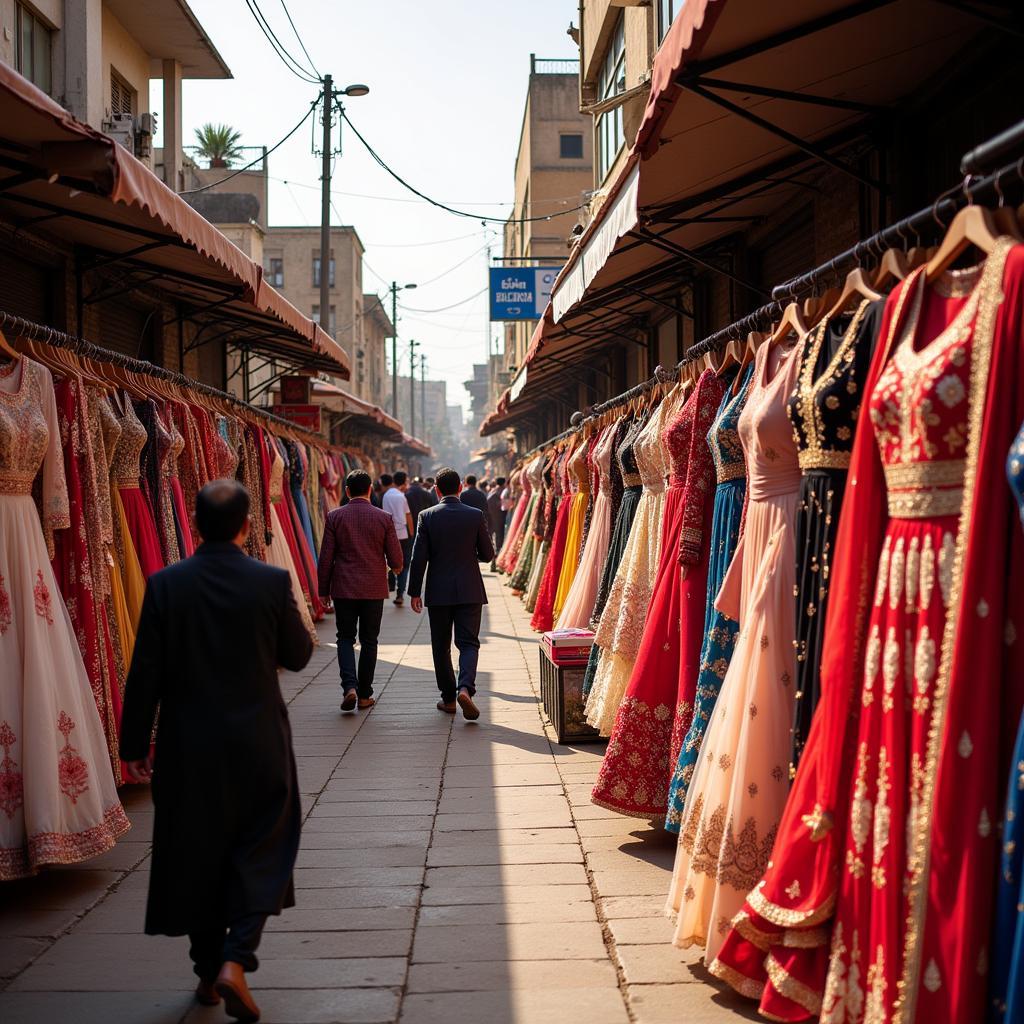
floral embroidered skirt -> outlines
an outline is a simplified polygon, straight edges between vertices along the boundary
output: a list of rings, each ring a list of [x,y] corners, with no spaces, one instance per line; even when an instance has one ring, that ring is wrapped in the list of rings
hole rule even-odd
[[[708,573],[704,636],[691,723],[682,743],[670,784],[665,827],[667,831],[678,832],[688,789],[703,738],[733,653],[738,627],[737,621],[715,608],[714,603],[736,551],[746,489],[745,476],[719,483],[715,492]]]
[[[35,504],[30,496],[0,496],[0,881],[32,875],[46,864],[74,864],[106,852],[130,826],[116,793],[106,738],[73,627],[52,571]]]
[[[799,493],[793,492],[749,501],[744,537],[717,604],[730,611],[738,593],[740,634],[699,754],[683,814],[667,912],[678,913],[674,942],[678,946],[704,945],[708,962],[712,961],[745,897],[765,871],[788,792],[788,767],[795,673],[793,644],[794,528]]]

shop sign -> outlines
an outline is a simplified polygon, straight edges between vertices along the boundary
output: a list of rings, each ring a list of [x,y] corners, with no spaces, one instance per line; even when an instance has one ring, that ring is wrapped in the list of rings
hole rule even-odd
[[[311,387],[311,378],[306,375],[293,375],[280,378],[280,399],[282,404],[289,405],[305,405],[310,403]]]
[[[552,288],[562,267],[502,267],[490,267],[490,320],[497,321],[536,320],[541,316],[550,299]]]
[[[321,406],[313,404],[276,404],[271,407],[272,413],[307,430],[317,433],[321,433]]]

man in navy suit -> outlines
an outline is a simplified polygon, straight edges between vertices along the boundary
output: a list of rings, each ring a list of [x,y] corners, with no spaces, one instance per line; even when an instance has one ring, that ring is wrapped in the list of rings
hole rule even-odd
[[[439,710],[453,715],[460,706],[465,718],[471,721],[479,719],[479,711],[473,700],[480,645],[479,637],[482,609],[487,599],[479,564],[493,561],[494,549],[486,517],[483,512],[460,501],[461,479],[454,469],[444,469],[436,477],[436,488],[441,502],[420,514],[413,550],[408,593],[413,611],[420,614],[425,603],[428,609],[434,667],[441,698],[437,705]],[[459,653],[459,673],[456,679],[451,656],[452,634]],[[425,572],[427,574],[425,596],[421,597]]]

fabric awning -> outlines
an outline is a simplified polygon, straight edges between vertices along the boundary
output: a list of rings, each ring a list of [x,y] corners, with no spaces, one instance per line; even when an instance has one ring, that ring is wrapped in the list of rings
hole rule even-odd
[[[401,440],[391,446],[391,450],[397,453],[408,455],[416,455],[429,456],[433,454],[431,447],[425,442],[411,435],[403,433]]]
[[[201,310],[215,306],[220,320],[236,314],[253,339],[250,346],[349,378],[349,357],[333,339],[263,280],[263,270],[144,165],[109,137],[74,119],[66,110],[7,65],[0,63],[0,206],[14,224],[31,223],[31,232],[102,255],[99,261],[132,272]]]
[[[481,429],[488,433],[508,425],[543,401],[567,363],[592,358],[677,293],[696,264],[692,257],[747,224],[800,199],[825,161],[842,162],[835,154],[863,133],[869,118],[904,101],[944,67],[982,27],[977,19],[946,5],[939,19],[930,0],[817,0],[777,0],[769,5],[750,0],[687,0],[656,56],[649,101],[628,161],[555,284],[554,299],[536,330],[519,374],[525,379],[514,397],[507,391]],[[635,190],[636,218],[628,216]]]
[[[379,407],[355,396],[327,380],[312,380],[311,397],[313,402],[334,413],[345,416],[349,420],[355,419],[377,433],[383,433],[391,437],[404,437],[402,425]],[[271,393],[279,393],[281,384],[275,383],[271,389]]]

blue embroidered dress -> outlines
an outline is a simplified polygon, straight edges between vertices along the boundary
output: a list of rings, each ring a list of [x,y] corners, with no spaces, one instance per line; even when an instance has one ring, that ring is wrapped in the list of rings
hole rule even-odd
[[[752,364],[744,370],[737,395],[728,388],[707,437],[715,464],[717,485],[714,498],[704,635],[692,722],[683,743],[670,785],[665,828],[678,833],[688,786],[705,732],[732,655],[738,624],[715,608],[714,603],[738,544],[746,487],[744,456],[737,430],[737,423],[746,400],[753,368]]]
[[[1018,732],[1010,771],[1003,828],[999,884],[996,900],[995,927],[992,948],[994,961],[991,979],[989,1020],[994,1024],[1019,1024],[1024,1021],[1024,717]],[[1007,473],[1011,489],[1019,505],[1024,524],[1024,425],[1011,447],[1007,463]]]

